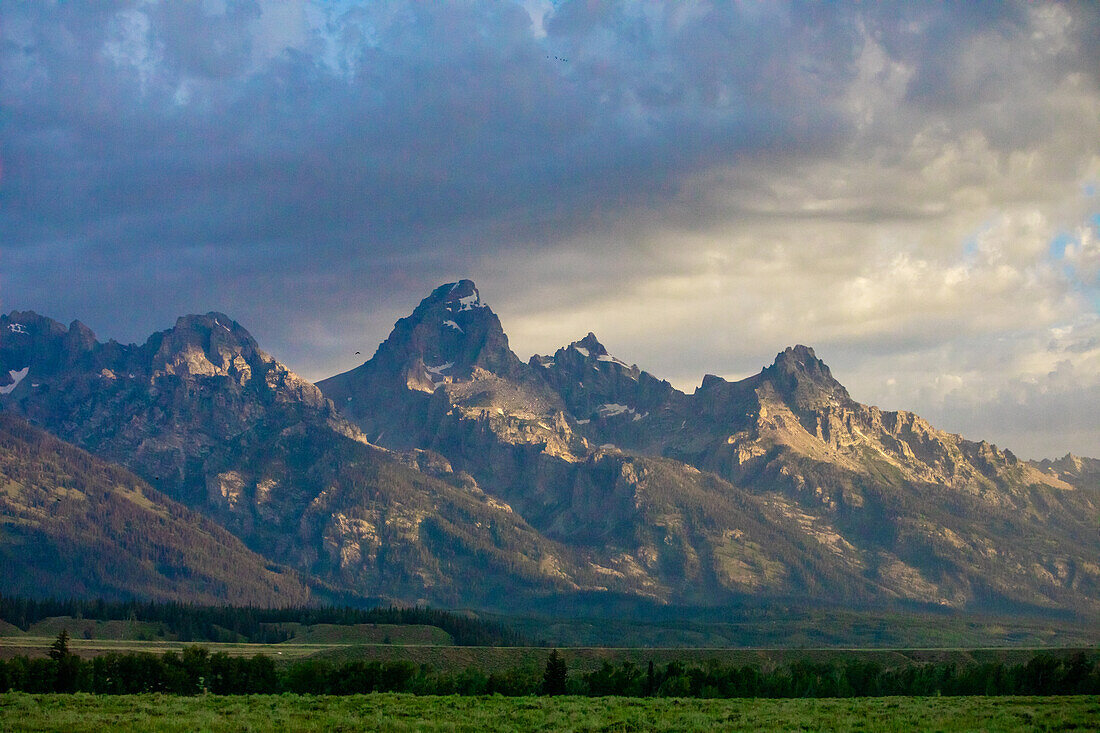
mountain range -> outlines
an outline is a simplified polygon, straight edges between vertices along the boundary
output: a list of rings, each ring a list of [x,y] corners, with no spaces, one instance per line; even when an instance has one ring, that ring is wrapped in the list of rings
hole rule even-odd
[[[937,430],[913,413],[884,411],[855,401],[810,347],[793,345],[755,376],[734,383],[709,374],[691,395],[609,353],[592,333],[550,354],[523,361],[512,352],[501,323],[469,279],[438,287],[395,327],[368,362],[312,385],[263,352],[244,328],[222,313],[186,316],[140,345],[102,343],[79,321],[67,327],[29,311],[0,316],[0,408],[7,431],[36,436],[39,454],[76,455],[96,472],[115,471],[109,485],[132,487],[208,539],[185,542],[246,554],[226,583],[253,566],[251,592],[276,605],[303,598],[384,599],[501,610],[573,598],[596,605],[634,598],[660,604],[723,605],[747,599],[1095,614],[1100,611],[1100,461],[1068,455],[1053,461],[1027,462],[993,445]],[[1,593],[28,588],[28,575],[88,575],[76,559],[93,540],[53,515],[29,512],[70,490],[67,481],[39,470],[34,501],[8,477],[0,519]],[[149,595],[156,582],[125,568],[85,581],[89,593]],[[28,542],[60,556],[33,571],[11,561]],[[0,478],[19,473],[26,451],[0,453]],[[186,595],[174,569],[160,585]]]

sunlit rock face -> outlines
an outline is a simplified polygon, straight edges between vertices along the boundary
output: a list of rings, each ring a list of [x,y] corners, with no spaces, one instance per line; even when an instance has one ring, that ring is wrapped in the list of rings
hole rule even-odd
[[[390,335],[371,359],[355,369],[322,381],[318,387],[373,440],[392,447],[410,448],[424,444],[423,426],[431,396],[441,386],[470,381],[488,373],[512,380],[523,380],[525,367],[511,351],[499,320],[483,301],[473,281],[463,280],[440,286],[419,304],[412,314],[398,321]]]
[[[282,606],[308,603],[312,596],[297,574],[246,548],[239,539],[214,522],[170,500],[130,471],[92,456],[11,414],[0,413],[0,514],[3,518],[0,546],[4,572],[0,574],[0,592],[9,595],[127,599],[136,597],[210,604],[225,603]]]
[[[757,375],[735,382],[708,375],[691,395],[610,354],[593,334],[524,364],[510,349],[503,328],[472,282],[465,280],[436,287],[360,367],[313,386],[263,352],[243,327],[221,313],[186,316],[140,345],[100,344],[86,327],[19,312],[0,317],[0,409],[24,416],[63,438],[134,470],[156,487],[202,511],[266,557],[293,567],[338,593],[469,606],[528,603],[575,592],[590,600],[624,594],[670,603],[721,604],[746,598],[801,598],[834,603],[922,604],[991,610],[1100,610],[1100,544],[1092,521],[1100,512],[1097,461],[1072,456],[1040,464],[1021,462],[1008,451],[937,430],[918,416],[857,403],[809,346],[788,347]]]
[[[64,326],[35,314],[15,313],[0,318],[0,366],[21,376],[19,383],[0,395],[0,409],[29,418],[63,438],[131,468],[157,488],[189,504],[234,533],[255,551],[321,580],[325,588],[353,596],[456,605],[486,605],[520,588],[536,594],[594,588],[595,572],[566,547],[542,537],[504,502],[483,492],[469,473],[454,469],[443,455],[423,450],[397,454],[371,445],[357,427],[340,415],[321,391],[263,352],[245,329],[220,312],[180,317],[173,328],[153,335],[142,345],[100,344],[83,325]],[[479,302],[475,291],[458,286],[442,294],[443,307],[477,334]],[[487,346],[470,354],[467,372],[487,373],[476,362],[492,363]],[[492,342],[492,328],[482,329],[482,344]]]
[[[64,439],[92,449],[104,457],[136,467],[169,494],[193,502],[206,493],[204,477],[197,467],[216,458],[226,445],[266,425],[281,426],[302,421],[330,424],[349,434],[355,429],[340,419],[316,386],[302,379],[260,349],[249,333],[226,315],[218,313],[180,317],[174,328],[154,334],[142,345],[102,344],[78,321],[68,328],[36,314],[13,313],[0,319],[4,332],[0,350],[1,368],[11,365],[29,370],[26,382],[4,397],[4,409],[20,413]]]
[[[551,356],[533,356],[529,363],[562,397],[572,414],[581,420],[597,420],[622,416],[634,421],[640,421],[653,412],[682,405],[684,395],[669,384],[640,369],[635,365],[629,365],[610,354],[593,333],[589,333],[586,337],[560,349]]]
[[[495,315],[481,304],[472,282],[442,285],[396,328],[374,357],[357,370],[321,382],[322,389],[359,425],[393,448],[417,446],[438,452],[552,538],[586,548],[600,577],[628,580],[655,597],[716,600],[741,592],[807,593],[829,597],[888,598],[959,607],[982,603],[1051,606],[1070,596],[1095,605],[1096,566],[1070,542],[1054,555],[1040,542],[1017,541],[1014,537],[1067,533],[1091,546],[1097,540],[1075,513],[1093,511],[1096,492],[1076,492],[1058,471],[1020,462],[1010,452],[939,431],[912,413],[883,411],[854,401],[811,347],[799,345],[785,349],[760,374],[734,383],[709,375],[691,396],[609,354],[593,334],[522,365],[512,358]],[[489,328],[478,331],[449,316],[480,305]],[[1066,577],[1067,562],[1079,571],[1060,591],[1040,590],[1051,578]],[[834,582],[824,584],[812,568],[827,567]]]

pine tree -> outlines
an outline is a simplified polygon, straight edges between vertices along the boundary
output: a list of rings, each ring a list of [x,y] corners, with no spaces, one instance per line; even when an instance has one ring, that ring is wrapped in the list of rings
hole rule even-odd
[[[49,657],[55,661],[62,661],[71,655],[68,647],[68,643],[70,636],[67,630],[63,628],[58,635],[57,639],[50,646]]]
[[[566,664],[564,659],[555,648],[550,654],[548,658],[543,678],[543,693],[549,695],[560,695],[565,693],[567,670]]]

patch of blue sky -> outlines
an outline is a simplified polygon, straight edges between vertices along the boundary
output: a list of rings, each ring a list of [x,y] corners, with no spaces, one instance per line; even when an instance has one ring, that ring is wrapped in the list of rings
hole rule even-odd
[[[973,258],[978,255],[980,248],[980,243],[983,236],[995,228],[995,220],[989,220],[982,223],[973,234],[967,237],[963,240],[963,255],[967,258]]]
[[[1069,233],[1061,232],[1054,237],[1050,242],[1048,250],[1049,255],[1052,260],[1063,260],[1068,246],[1076,242],[1075,237]]]

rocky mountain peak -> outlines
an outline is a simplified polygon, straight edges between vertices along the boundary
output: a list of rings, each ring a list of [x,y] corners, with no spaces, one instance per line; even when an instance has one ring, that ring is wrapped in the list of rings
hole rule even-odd
[[[804,345],[798,345],[788,348],[778,354],[772,365],[764,369],[760,376],[774,385],[780,393],[792,399],[796,406],[804,408],[819,407],[821,402],[849,402],[850,397],[845,387],[833,377],[828,366],[818,358],[812,348]]]
[[[457,312],[472,310],[476,308],[488,307],[481,302],[479,291],[473,281],[466,279],[462,279],[457,282],[445,284],[436,289],[435,293],[443,293],[443,301],[452,312]]]
[[[729,382],[721,377],[708,373],[705,374],[697,391],[705,391],[713,389],[720,386],[729,384]]]
[[[829,375],[829,369],[816,355],[813,348],[799,344],[788,348],[778,354],[772,365],[785,373],[793,373],[801,371],[816,375],[822,373]]]
[[[188,315],[180,317],[173,328],[155,335],[145,346],[154,350],[152,365],[153,371],[182,376],[230,376],[244,383],[249,379],[254,368],[274,361],[271,357],[262,352],[249,332],[225,314],[212,312],[203,315]]]
[[[476,285],[470,280],[463,279],[457,282],[441,285],[419,304],[410,316],[399,320],[391,333],[368,364],[404,381],[409,387],[421,391],[433,391],[440,384],[457,379],[468,379],[476,368],[503,376],[514,376],[523,365],[510,349],[507,338],[496,314],[482,302]]]
[[[67,351],[72,354],[90,351],[94,349],[98,343],[94,332],[87,326],[78,320],[74,320],[70,325],[64,337],[63,342]]]
[[[435,288],[414,310],[409,318],[415,321],[433,320],[442,317],[446,319],[449,314],[470,313],[484,317],[493,313],[481,300],[479,291],[473,280],[463,279],[456,282],[446,283]],[[477,311],[486,311],[478,314]]]
[[[14,311],[9,314],[0,316],[0,382],[10,382],[7,386],[14,389],[14,376],[9,372],[28,374],[22,370],[27,367],[37,377],[70,367],[85,358],[99,346],[92,331],[79,321],[74,321],[68,329],[59,322],[31,311]],[[0,394],[12,394],[8,391]]]
[[[639,370],[610,355],[593,332],[589,332],[585,337],[557,350],[552,356],[534,355],[529,362],[531,366],[541,368],[545,377],[551,372],[576,380],[591,380],[595,374],[600,372],[603,366],[606,373],[613,374],[625,372],[628,377],[636,381],[639,374]],[[617,368],[608,369],[609,364]]]
[[[0,339],[7,339],[15,336],[60,335],[64,334],[66,329],[62,324],[50,318],[40,315],[33,311],[13,311],[8,314],[0,317],[0,322],[4,326],[0,331]]]
[[[1081,457],[1068,452],[1063,458],[1052,460],[1046,459],[1036,464],[1039,469],[1047,473],[1079,485],[1085,485],[1100,486],[1100,460],[1093,458]]]
[[[575,348],[579,347],[588,351],[590,356],[595,357],[604,356],[608,354],[607,350],[599,341],[593,332],[589,332],[584,338],[570,345]]]
[[[529,363],[547,383],[563,398],[573,415],[587,423],[593,416],[641,420],[646,414],[680,395],[670,384],[611,355],[593,332],[589,332],[585,337],[557,350],[552,356],[533,356]]]
[[[174,326],[165,333],[175,338],[188,341],[211,340],[221,343],[234,345],[242,350],[257,349],[256,341],[246,329],[227,315],[219,312],[210,312],[203,315],[192,314],[179,317]]]
[[[340,407],[341,411],[377,442],[385,439],[390,447],[411,448],[419,428],[415,419],[428,409],[429,400],[445,385],[470,384],[490,377],[521,381],[531,378],[530,370],[511,350],[498,317],[482,301],[475,283],[466,279],[438,286],[406,317],[399,319],[389,335],[371,358],[356,368],[321,381],[318,385],[323,393]]]
[[[761,373],[733,382],[709,374],[693,396],[612,357],[593,333],[525,366],[510,351],[500,323],[470,280],[436,287],[393,331],[368,363],[322,382],[325,396],[262,352],[245,330],[219,312],[185,317],[141,346],[101,343],[78,321],[67,327],[29,312],[0,316],[0,413],[16,414],[106,458],[124,462],[169,494],[203,510],[272,558],[291,563],[336,591],[464,605],[520,601],[569,592],[627,594],[673,603],[718,605],[732,599],[802,597],[834,604],[902,601],[962,608],[1047,608],[1094,614],[1100,605],[1096,526],[1100,462],[1073,457],[1031,465],[992,445],[941,432],[912,414],[856,404],[810,347],[784,349]],[[402,458],[365,444],[345,417],[385,449],[414,451]]]

